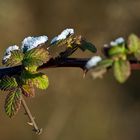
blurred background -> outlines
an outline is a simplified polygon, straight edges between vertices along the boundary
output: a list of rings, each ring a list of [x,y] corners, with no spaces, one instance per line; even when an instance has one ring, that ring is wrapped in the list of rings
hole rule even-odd
[[[32,99],[27,99],[27,102],[32,112],[35,117],[39,127],[43,128],[43,133],[39,136],[35,135],[31,130],[31,127],[27,125],[28,118],[24,115],[24,111],[22,108],[14,118],[10,119],[5,115],[3,107],[5,96],[1,94],[0,106],[1,104],[0,117],[0,139],[7,140],[11,139],[16,140],[95,140],[140,140],[140,88],[139,84],[140,72],[134,70],[133,74],[125,84],[121,85],[115,81],[111,71],[102,79],[93,80],[89,72],[84,80],[83,77],[83,73],[80,69],[62,68],[57,69],[46,69],[45,71],[49,77],[50,85],[46,91],[36,90],[36,97]],[[80,34],[97,46],[99,51],[103,45],[118,37],[123,36],[125,39],[131,33],[135,33],[140,36],[140,13],[139,15],[140,4],[140,0],[57,0],[0,0],[0,37],[1,35],[0,44],[0,54],[1,58],[6,48],[10,45],[15,45],[13,44],[21,45],[21,41],[27,36],[47,35],[50,39],[61,32],[64,28],[74,28],[77,35]],[[88,57],[92,56],[92,53],[77,51],[76,57]]]

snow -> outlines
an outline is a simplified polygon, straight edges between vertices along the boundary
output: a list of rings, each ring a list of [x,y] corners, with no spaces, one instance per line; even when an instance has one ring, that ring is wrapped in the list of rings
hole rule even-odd
[[[30,37],[26,37],[22,42],[22,44],[21,48],[23,52],[25,52],[33,49],[37,47],[42,44],[46,43],[48,41],[48,37],[46,36],[33,37],[29,36]]]
[[[103,59],[99,56],[94,56],[86,63],[85,67],[88,69],[89,69],[97,65],[98,63],[99,62]]]
[[[16,45],[12,45],[14,46],[10,46],[6,49],[5,53],[8,54],[15,50],[19,50],[19,47]]]
[[[110,44],[112,46],[116,46],[125,42],[124,38],[120,37],[118,38],[114,41],[111,41]]]
[[[19,47],[16,45],[12,45],[14,46],[9,46],[6,50],[4,55],[2,61],[3,64],[7,62],[7,61],[11,56],[11,52],[17,50],[19,50]]]
[[[74,29],[71,28],[71,29],[68,28],[64,30],[61,32],[62,33],[52,39],[50,44],[53,44],[61,40],[64,40],[65,39],[70,35],[74,34]]]

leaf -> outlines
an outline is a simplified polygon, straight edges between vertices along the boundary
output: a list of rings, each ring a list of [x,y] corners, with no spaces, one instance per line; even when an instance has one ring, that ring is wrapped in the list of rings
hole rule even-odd
[[[88,50],[94,53],[98,51],[97,50],[95,46],[91,43],[84,40],[81,41],[81,45],[79,45],[79,48],[83,51]]]
[[[17,90],[10,91],[10,92],[7,96],[5,102],[5,111],[7,115],[11,118],[12,117],[17,113],[20,108],[21,104],[21,90],[19,89],[15,89]]]
[[[134,34],[131,34],[128,39],[128,47],[131,52],[137,52],[138,49],[140,49],[140,39],[138,38],[139,37]]]
[[[111,59],[105,59],[101,61],[100,61],[97,66],[96,66],[92,72],[92,75],[93,79],[99,78],[103,78],[103,75],[107,72],[107,68],[111,67],[113,63],[113,60]]]
[[[55,43],[51,44],[51,46],[55,46],[59,47],[69,44],[71,44],[73,41],[74,36],[72,35],[70,35],[66,38],[61,40],[57,40]]]
[[[35,92],[34,88],[32,84],[27,84],[29,85],[22,85],[21,89],[23,94],[27,97],[34,97],[35,96]]]
[[[49,84],[48,78],[45,74],[41,73],[33,73],[26,71],[22,74],[22,76],[23,82],[28,85],[33,84],[34,85],[38,88],[43,89],[47,89],[47,88]]]
[[[14,77],[10,77],[6,76],[7,77],[2,78],[0,82],[0,89],[3,90],[11,90],[17,87],[18,85],[15,78]]]
[[[113,65],[113,67],[114,75],[117,81],[121,83],[123,83],[127,80],[131,73],[130,69],[130,65],[129,61],[123,60],[119,59],[121,60],[116,60]]]
[[[49,52],[43,48],[36,48],[31,50],[27,52],[26,51],[23,61],[23,65],[27,70],[32,71],[36,71],[37,67],[48,61],[50,56],[49,57]]]
[[[74,47],[73,45],[73,47],[69,48],[71,47],[68,48],[64,51],[60,53],[58,57],[65,58],[66,58],[72,55],[78,48],[77,46]]]
[[[98,63],[98,67],[102,67],[107,68],[111,66],[112,66],[113,62],[113,60],[111,59],[105,59],[103,60]]]
[[[99,68],[94,70],[93,70],[91,74],[93,78],[93,79],[102,78],[103,78],[103,76],[107,71],[107,69],[105,68]]]
[[[5,65],[9,66],[13,66],[18,64],[22,62],[23,58],[23,53],[21,51],[17,50],[13,51],[12,50],[10,58],[5,62]]]
[[[121,54],[125,54],[126,50],[125,46],[124,45],[123,43],[120,47],[120,45],[116,46],[110,48],[108,54],[110,55],[108,56],[113,56]]]
[[[41,75],[33,79],[33,82],[36,87],[40,89],[47,89],[49,84],[48,78],[45,74],[41,74]]]

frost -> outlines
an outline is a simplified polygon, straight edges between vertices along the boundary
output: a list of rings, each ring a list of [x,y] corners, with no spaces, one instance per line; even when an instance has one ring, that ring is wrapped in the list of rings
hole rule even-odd
[[[16,45],[12,45],[14,46],[9,46],[6,50],[5,54],[8,54],[12,52],[12,51],[19,50],[19,47]]]
[[[48,41],[48,37],[46,36],[32,37],[28,36],[30,37],[26,37],[22,42],[22,44],[21,48],[23,52],[25,52],[33,49],[37,47],[42,44],[46,43]]]
[[[74,29],[67,29],[69,28],[65,29],[65,30],[61,32],[62,33],[52,39],[50,44],[53,44],[61,40],[64,40],[65,39],[70,35],[74,34]]]
[[[4,65],[11,56],[11,52],[17,50],[19,50],[19,47],[16,45],[12,45],[14,46],[10,46],[6,49],[5,54],[2,60],[2,62]]]
[[[11,56],[11,53],[9,54],[4,56],[2,60],[2,62],[4,65]]]
[[[85,67],[88,69],[89,69],[97,65],[98,63],[99,62],[103,59],[99,56],[94,56],[86,63]]]
[[[114,41],[111,41],[110,44],[112,46],[116,46],[125,42],[124,38],[120,37]]]

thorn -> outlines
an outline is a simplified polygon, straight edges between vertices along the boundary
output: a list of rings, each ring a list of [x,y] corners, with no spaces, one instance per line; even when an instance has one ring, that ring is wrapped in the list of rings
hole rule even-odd
[[[88,71],[89,70],[85,69],[83,71],[83,77],[84,79],[86,75]]]
[[[33,126],[33,123],[31,122],[27,122],[28,125]]]

